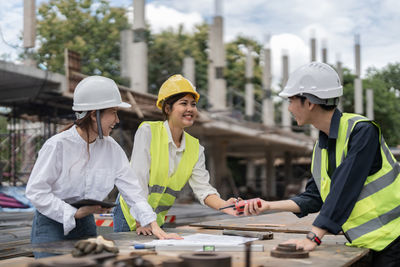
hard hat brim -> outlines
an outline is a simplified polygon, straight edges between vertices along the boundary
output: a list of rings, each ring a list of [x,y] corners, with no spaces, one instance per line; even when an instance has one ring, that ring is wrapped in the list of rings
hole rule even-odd
[[[279,96],[285,99],[293,96],[293,94],[289,94],[285,92],[282,92],[278,94]]]
[[[118,107],[123,108],[131,108],[131,104],[124,102],[120,102],[122,103],[118,105]]]
[[[285,99],[296,95],[310,94],[315,96],[321,99],[327,99],[339,97],[343,95],[343,87],[341,86],[336,88],[331,88],[324,90],[310,91],[306,90],[299,92],[295,92],[291,94],[288,93],[283,91],[277,95]],[[286,89],[285,87],[284,91]]]
[[[163,99],[158,99],[156,103],[157,108],[161,110],[162,110],[162,104],[164,100],[177,94],[183,94],[185,93],[193,95],[195,99],[196,103],[198,103],[200,96],[200,94],[195,91],[183,91],[181,92],[177,92],[176,94],[172,94],[167,97]]]
[[[79,111],[79,112],[83,111],[98,110],[110,108],[116,107],[123,108],[130,108],[131,106],[131,104],[124,102],[119,103],[121,104],[113,104],[107,103],[103,105],[99,105],[95,107],[92,105],[74,105],[72,108],[73,111]]]

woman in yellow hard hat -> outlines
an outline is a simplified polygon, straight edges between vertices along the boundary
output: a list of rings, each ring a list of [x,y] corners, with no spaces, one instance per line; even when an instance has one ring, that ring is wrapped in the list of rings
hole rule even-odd
[[[157,215],[157,222],[161,227],[164,223],[165,216],[183,187],[188,181],[194,193],[201,203],[217,210],[223,206],[234,204],[236,199],[232,198],[227,201],[220,198],[217,190],[209,184],[209,174],[205,167],[204,147],[199,144],[199,140],[186,133],[184,129],[193,125],[198,113],[196,105],[200,97],[191,82],[180,75],[172,75],[160,88],[157,101],[157,106],[163,113],[166,119],[165,121],[143,122],[135,134],[134,144],[131,161],[132,166],[136,173],[143,189],[148,195],[148,202]],[[119,204],[114,211],[114,231],[119,232],[136,230],[138,234],[152,234],[151,229],[136,221],[129,213],[129,207],[121,195],[119,199]],[[232,209],[225,209],[224,212],[233,215],[237,213]]]

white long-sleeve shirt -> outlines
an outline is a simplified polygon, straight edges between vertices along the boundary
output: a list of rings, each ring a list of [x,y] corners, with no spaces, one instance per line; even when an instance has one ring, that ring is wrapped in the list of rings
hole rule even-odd
[[[152,137],[150,125],[148,124],[143,124],[137,131],[135,135],[131,160],[131,164],[137,175],[142,189],[148,196],[148,187],[150,175],[150,166],[151,162],[150,147]],[[209,195],[215,194],[219,196],[217,190],[209,184],[210,177],[205,165],[204,147],[200,145],[198,160],[193,169],[192,174],[188,181],[196,197],[203,206],[204,204],[204,199]],[[167,121],[163,121],[168,134],[169,154],[169,170],[168,174],[170,178],[175,172],[182,157],[185,147],[185,135],[183,134],[180,147],[178,148],[173,141],[170,129]]]
[[[130,211],[133,217],[145,225],[156,220],[156,215],[147,202],[147,196],[140,186],[138,179],[135,175],[123,150],[112,137],[105,137],[89,144],[89,154],[87,150],[87,144],[77,131],[75,126],[48,139],[40,150],[38,158],[31,173],[26,190],[26,196],[40,213],[64,225],[64,235],[66,235],[76,226],[74,215],[78,209],[68,204],[65,200],[69,202],[85,199],[103,200],[113,188],[115,184],[130,207]]]

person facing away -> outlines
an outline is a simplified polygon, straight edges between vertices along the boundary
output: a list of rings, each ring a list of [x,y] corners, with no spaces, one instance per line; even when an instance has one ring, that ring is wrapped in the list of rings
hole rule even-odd
[[[216,189],[209,184],[209,174],[205,166],[204,148],[199,144],[198,140],[183,130],[193,125],[198,114],[196,105],[200,96],[191,82],[179,74],[172,76],[161,85],[156,105],[163,113],[166,119],[165,121],[143,122],[139,127],[135,135],[131,161],[131,165],[137,174],[144,197],[148,198],[148,202],[157,214],[157,223],[162,227],[165,216],[174,203],[175,199],[184,186],[188,182],[201,204],[217,209],[235,203],[236,199],[231,197],[227,202],[221,199]],[[124,195],[117,200],[117,206],[114,211],[114,232],[135,231],[139,234],[150,235],[152,231],[141,222],[134,219],[129,212],[130,205],[126,200]],[[235,211],[229,209],[226,213],[236,215]]]
[[[123,150],[113,138],[109,136],[113,128],[119,121],[117,113],[118,108],[129,108],[129,104],[122,102],[118,88],[114,81],[108,78],[100,76],[91,76],[82,80],[75,89],[73,99],[73,109],[76,113],[76,121],[70,125],[60,133],[47,140],[41,149],[30,176],[26,190],[26,196],[36,208],[32,226],[31,240],[33,244],[72,239],[79,239],[84,237],[97,236],[93,213],[106,213],[110,210],[99,206],[84,206],[77,209],[68,203],[84,199],[103,200],[113,188],[115,184],[131,207],[129,212],[145,225],[149,225],[155,235],[161,239],[166,238],[177,238],[176,234],[168,235],[156,224],[156,215],[143,196],[136,177]],[[48,254],[38,254],[39,258]]]
[[[337,73],[328,64],[313,62],[301,67],[291,74],[285,88],[279,95],[290,100],[289,109],[299,126],[310,124],[319,129],[319,137],[314,147],[312,159],[312,178],[308,181],[305,192],[288,200],[267,202],[263,201],[260,209],[252,203],[245,207],[244,215],[254,215],[269,210],[292,211],[299,217],[312,213],[320,211],[314,222],[311,230],[305,238],[300,240],[290,240],[286,243],[294,243],[307,250],[312,250],[321,243],[322,239],[327,232],[334,234],[343,232],[348,241],[347,245],[358,247],[368,248],[372,250],[372,261],[374,266],[400,266],[400,166],[396,161],[385,142],[379,125],[363,116],[357,114],[343,113],[337,109],[338,98],[342,95],[342,87]]]

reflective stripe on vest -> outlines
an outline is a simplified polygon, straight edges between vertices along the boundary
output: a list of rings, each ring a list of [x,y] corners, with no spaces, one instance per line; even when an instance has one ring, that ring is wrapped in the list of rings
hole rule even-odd
[[[199,141],[185,132],[185,148],[182,157],[174,174],[168,178],[169,166],[169,150],[168,135],[163,122],[159,121],[157,122],[143,122],[139,127],[146,123],[150,125],[152,137],[151,141],[150,150],[151,163],[150,167],[149,189],[148,202],[157,215],[157,222],[160,226],[164,224],[164,219],[179,193],[187,182],[191,175],[193,168],[198,160],[199,154]],[[121,196],[120,203],[124,216],[131,230],[136,230],[136,220],[130,215],[129,207]]]
[[[166,190],[164,186],[154,185],[153,186],[149,186],[149,194],[153,193],[157,193],[161,194],[164,193],[169,194],[175,197],[177,197],[180,191],[176,191],[168,187],[167,186]]]
[[[373,122],[379,130],[380,142],[380,147],[382,158],[382,165],[380,170],[368,177],[353,209],[348,219],[342,226],[346,236],[352,243],[347,245],[370,248],[379,251],[383,249],[400,235],[400,199],[400,166],[395,160],[387,146],[381,134],[380,127]],[[326,161],[328,153],[326,149],[321,149],[317,141],[313,151],[312,171],[313,177],[324,202],[330,190],[330,178],[327,173],[328,165]],[[343,113],[340,123],[338,137],[336,147],[336,157],[341,157],[340,161],[336,161],[337,167],[341,164],[347,155],[348,143],[351,133],[357,123],[361,121],[369,121],[368,119],[359,115]],[[322,187],[328,183],[329,187]]]

